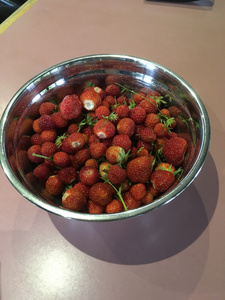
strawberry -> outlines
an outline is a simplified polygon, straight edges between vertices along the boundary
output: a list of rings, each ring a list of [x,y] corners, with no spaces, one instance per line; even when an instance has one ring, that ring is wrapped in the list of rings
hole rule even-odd
[[[38,124],[41,131],[45,130],[54,129],[55,127],[55,123],[51,116],[47,115],[41,115],[39,119],[38,120]]]
[[[94,91],[98,93],[101,97],[102,100],[105,96],[105,93],[103,89],[98,86],[94,86],[93,89]]]
[[[50,157],[56,153],[57,151],[57,145],[56,147],[55,143],[49,142],[44,142],[41,146],[41,153],[43,156]]]
[[[90,153],[92,157],[96,159],[100,159],[105,153],[107,149],[107,147],[104,143],[98,142],[92,142],[89,147]]]
[[[116,100],[113,96],[109,95],[105,97],[104,100],[105,101],[109,103],[109,105],[113,106],[114,104],[115,106]]]
[[[97,136],[101,139],[106,139],[110,138],[114,136],[116,131],[114,124],[110,121],[105,119],[102,119],[95,123],[94,128],[94,134]]]
[[[120,134],[124,134],[129,136],[130,137],[134,134],[135,130],[135,124],[134,120],[133,120],[130,118],[124,118],[122,119],[118,122],[118,123],[116,128],[118,133]]]
[[[45,130],[41,132],[40,136],[41,136],[43,142],[55,142],[55,141],[57,137],[57,131],[54,129],[48,129],[50,130]]]
[[[89,199],[95,203],[99,205],[106,205],[111,202],[112,198],[112,192],[110,187],[107,183],[99,182],[91,186],[89,193]]]
[[[129,101],[127,97],[123,95],[119,96],[116,100],[117,104],[126,105],[126,107]]]
[[[79,178],[80,182],[81,182],[86,185],[91,186],[98,182],[99,180],[99,173],[97,169],[92,167],[88,167],[84,166],[85,167],[82,167],[79,173]]]
[[[171,117],[177,118],[178,117],[182,114],[182,112],[178,107],[174,106],[170,106],[168,109],[170,113]]]
[[[122,105],[117,106],[115,110],[115,112],[118,116],[120,119],[125,118],[127,118],[129,115],[130,111],[127,105],[122,104]]]
[[[146,156],[150,155],[149,154],[148,150],[146,148],[142,147],[143,148],[138,149],[137,153],[137,157]]]
[[[134,183],[144,183],[148,181],[151,174],[151,171],[153,160],[152,158],[145,156],[141,156],[143,157],[139,157],[135,158],[128,162],[126,170],[127,170],[127,175],[129,180]]]
[[[146,192],[146,186],[142,183],[138,183],[131,186],[130,190],[129,190],[133,198],[138,201],[142,199],[145,196]]]
[[[88,213],[93,214],[100,214],[104,213],[105,209],[105,206],[104,205],[100,205],[96,203],[92,202],[94,201],[89,200],[88,203]]]
[[[68,128],[67,131],[68,135],[69,135],[75,132],[78,132],[79,128],[78,124],[74,123],[71,123]]]
[[[42,145],[43,141],[41,137],[41,134],[38,134],[36,133],[32,135],[30,141],[32,145]]]
[[[45,187],[48,193],[54,196],[58,196],[59,195],[63,192],[64,188],[64,185],[59,178],[59,175],[53,175],[49,177],[45,183]]]
[[[117,164],[117,163],[121,164],[128,158],[123,148],[119,146],[110,146],[106,151],[106,158],[109,163],[113,164]]]
[[[113,164],[111,164],[107,161],[105,161],[101,163],[99,167],[99,173],[101,178],[103,179],[107,179],[108,177],[108,171],[112,165]]]
[[[96,116],[99,120],[105,118],[103,117],[108,117],[110,114],[110,109],[103,105],[101,105],[97,107],[95,111]]]
[[[145,194],[141,199],[142,204],[146,204],[145,205],[153,202],[154,198],[152,193],[148,190],[147,190]]]
[[[147,115],[145,121],[145,126],[149,127],[154,128],[154,126],[158,123],[160,123],[160,116],[159,118],[158,114],[154,113],[150,113],[148,114]]]
[[[112,85],[108,85],[105,90],[105,92],[107,96],[109,95],[114,97],[118,97],[122,94],[121,93],[119,86],[118,86],[114,84],[110,84]]]
[[[33,171],[34,176],[37,178],[38,178],[44,182],[49,178],[50,174],[50,168],[43,163],[40,164],[36,167],[35,168]]]
[[[139,140],[137,143],[137,149],[140,150],[141,148],[145,148],[148,152],[150,152],[152,148],[152,144],[149,142],[144,142],[143,140]]]
[[[40,134],[42,131],[39,126],[39,117],[37,120],[36,118],[33,122],[32,127],[35,133],[36,133]]]
[[[71,147],[68,142],[68,137],[66,137],[62,140],[62,144],[61,147],[59,147],[61,151],[62,151],[70,155],[75,154],[77,150],[74,148],[75,149],[71,148]]]
[[[74,189],[78,189],[79,190],[84,194],[87,199],[88,199],[89,195],[90,186],[83,184],[85,183],[80,182],[76,183],[73,187]]]
[[[86,142],[83,135],[82,134],[78,132],[76,132],[72,133],[72,134],[68,136],[68,143],[71,148],[71,149],[78,150],[82,149],[86,143]]]
[[[146,112],[147,113],[157,113],[157,105],[156,100],[148,96],[146,96],[146,98],[141,101],[137,106],[138,107],[142,107]]]
[[[85,162],[85,166],[89,167],[93,167],[97,169],[98,169],[98,163],[96,159],[91,158],[89,159]]]
[[[145,93],[140,92],[140,93],[134,95],[133,97],[133,101],[137,104],[139,104],[145,97]]]
[[[96,108],[101,105],[102,100],[100,94],[98,93],[92,88],[92,89],[85,90],[80,96],[80,100],[83,105],[84,108],[89,111],[95,111]]]
[[[86,203],[86,198],[82,192],[78,190],[73,188],[70,188],[66,190],[62,197],[62,205],[63,207],[71,210],[80,211],[85,207]]]
[[[146,112],[144,108],[136,106],[137,107],[132,108],[130,111],[129,117],[134,120],[134,121],[136,124],[140,124],[144,122],[146,117]]]
[[[118,213],[123,211],[124,210],[123,205],[120,200],[116,199],[114,199],[108,204],[107,204],[105,209],[106,213],[110,213],[108,214],[114,213]]]
[[[114,185],[116,185],[125,181],[126,177],[126,171],[124,169],[117,165],[112,165],[108,171],[108,178],[110,182]]]
[[[124,201],[125,204],[128,210],[136,209],[136,208],[140,207],[141,203],[141,201],[135,200],[132,196],[130,192],[126,192],[123,197]]]
[[[63,128],[67,126],[68,122],[68,120],[64,119],[61,113],[62,112],[54,112],[51,116],[53,120],[55,123],[56,128]]]
[[[89,145],[90,144],[94,142],[95,143],[100,143],[101,141],[101,139],[94,134],[92,135],[90,135],[88,141]]]
[[[164,162],[160,162],[155,168],[155,170],[159,170],[162,169],[170,171],[174,173],[176,170],[176,168],[172,165],[170,163]]]
[[[112,145],[119,146],[123,148],[125,152],[129,152],[128,151],[130,148],[131,150],[132,142],[129,136],[122,134],[120,135],[116,135],[114,136],[112,141]]]
[[[162,123],[157,123],[154,127],[153,129],[155,133],[157,136],[158,137],[164,137],[168,135],[168,130],[164,124]]]
[[[61,182],[67,185],[71,184],[71,183],[75,182],[78,176],[77,177],[77,172],[75,168],[71,166],[69,167],[65,167],[59,170],[58,176],[59,174],[59,180],[60,178]]]
[[[168,118],[170,118],[170,111],[166,108],[164,108],[160,110],[160,114],[164,115],[165,116]]]
[[[71,94],[73,95],[69,95],[65,96],[59,106],[59,109],[62,116],[65,120],[71,120],[81,115],[82,109],[82,104],[79,98],[76,94]]]
[[[154,170],[152,174],[151,175],[150,179],[153,186],[159,193],[166,192],[164,191],[168,190],[175,181],[175,177],[173,173],[173,172],[165,170],[159,169],[158,170]]]
[[[49,115],[53,113],[55,111],[57,107],[57,105],[52,103],[53,102],[44,102],[46,103],[42,103],[39,108],[39,111],[40,115]]]
[[[41,157],[35,156],[33,154],[41,155],[41,146],[39,145],[32,145],[27,151],[27,155],[29,160],[34,163],[41,163],[45,160]]]
[[[80,150],[79,150],[75,153],[75,157],[79,164],[79,166],[83,166],[87,160],[91,158],[90,150],[89,148],[85,148]]]
[[[184,158],[187,148],[187,142],[184,138],[180,137],[172,137],[172,138],[168,140],[166,144],[164,146],[162,152],[167,162],[173,164],[171,165],[177,166],[181,164],[184,160]]]
[[[143,142],[151,143],[155,141],[157,137],[156,134],[152,128],[148,127],[143,127],[140,132],[140,137]]]
[[[59,167],[64,168],[62,167],[67,167],[70,163],[71,161],[69,155],[67,153],[60,151],[58,152],[56,152],[53,157],[53,161],[56,166]]]

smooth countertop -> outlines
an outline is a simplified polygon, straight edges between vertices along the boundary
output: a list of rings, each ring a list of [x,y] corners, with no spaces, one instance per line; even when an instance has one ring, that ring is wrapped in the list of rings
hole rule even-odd
[[[55,64],[71,58],[91,54],[105,53],[126,54],[145,58],[163,65],[179,74],[194,88],[204,102],[211,121],[211,143],[208,156],[201,172],[192,184],[178,197],[168,204],[143,216],[117,222],[101,223],[90,223],[68,220],[48,213],[33,205],[21,196],[11,185],[0,169],[0,300],[68,299],[107,300],[115,299],[148,300],[225,300],[225,160],[224,156],[225,142],[224,136],[225,132],[224,98],[225,92],[225,1],[215,0],[214,7],[201,7],[185,4],[162,4],[138,0],[108,1],[76,0],[38,0],[35,4],[0,35],[0,116],[11,98],[22,85],[32,77],[43,70]]]

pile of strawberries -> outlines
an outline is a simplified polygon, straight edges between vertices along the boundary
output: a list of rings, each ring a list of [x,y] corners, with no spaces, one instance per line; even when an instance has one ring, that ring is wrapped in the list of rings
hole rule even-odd
[[[182,165],[188,145],[186,140],[180,136],[177,129],[178,125],[177,121],[181,112],[179,108],[169,105],[165,98],[156,91],[145,88],[135,91],[129,89],[116,82],[109,84],[104,88],[100,87],[100,83],[94,79],[86,83],[80,94],[70,94],[64,97],[59,104],[50,101],[41,104],[39,108],[40,117],[33,121],[33,133],[30,138],[32,144],[27,151],[28,157],[34,167],[33,175],[41,181],[49,194],[61,197],[62,207],[67,209],[95,214],[104,213],[116,213],[136,208],[151,203],[161,194],[167,191],[182,174]]]

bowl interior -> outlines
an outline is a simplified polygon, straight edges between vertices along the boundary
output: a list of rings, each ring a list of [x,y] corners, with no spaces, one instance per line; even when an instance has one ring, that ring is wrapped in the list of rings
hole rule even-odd
[[[101,221],[121,219],[141,214],[167,203],[183,191],[196,177],[203,164],[208,151],[210,136],[210,127],[207,113],[201,99],[185,81],[173,72],[155,63],[138,58],[118,55],[94,55],[73,59],[56,65],[37,75],[24,85],[13,97],[4,111],[1,121],[1,166],[12,184],[25,198],[42,208],[53,213],[69,218],[92,221]],[[110,215],[94,215],[69,211],[60,206],[61,199],[48,194],[44,187],[34,177],[32,173],[33,167],[27,157],[26,152],[29,142],[27,137],[32,134],[32,121],[39,117],[38,109],[41,103],[52,100],[57,103],[61,102],[64,96],[74,93],[80,93],[84,83],[93,78],[98,79],[102,88],[108,84],[116,82],[136,92],[141,88],[150,88],[159,92],[170,105],[176,106],[182,111],[181,124],[178,133],[187,137],[189,141],[188,149],[183,167],[184,169],[182,181],[173,185],[170,190],[152,203],[134,210]]]

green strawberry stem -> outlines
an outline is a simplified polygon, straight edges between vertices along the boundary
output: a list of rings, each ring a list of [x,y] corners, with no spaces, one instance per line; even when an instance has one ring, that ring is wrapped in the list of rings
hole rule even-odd
[[[45,156],[34,153],[32,153],[32,156],[38,157],[50,160],[51,162],[52,160],[52,156],[50,157]]]
[[[119,199],[123,205],[123,206],[126,212],[128,210],[126,204],[125,204],[121,193],[122,187],[123,186],[118,187],[120,188],[118,189],[108,180],[105,181],[112,186],[116,192]]]

